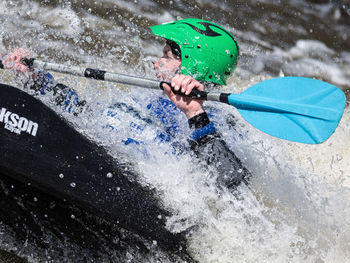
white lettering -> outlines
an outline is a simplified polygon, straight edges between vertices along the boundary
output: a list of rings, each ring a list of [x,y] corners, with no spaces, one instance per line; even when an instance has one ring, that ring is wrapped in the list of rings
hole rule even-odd
[[[0,122],[3,122],[6,111],[5,107],[4,109],[3,107],[0,113]]]
[[[31,121],[24,117],[20,117],[18,114],[10,112],[6,108],[2,108],[0,114],[0,122],[2,122],[6,125],[3,127],[8,130],[19,135],[21,134],[21,131],[25,131],[33,136],[36,136],[39,127],[38,123]]]
[[[26,132],[34,136],[36,136],[38,128],[38,124],[34,122],[30,121],[29,120],[29,124]]]
[[[18,121],[19,117],[17,114],[14,113],[10,115],[11,122],[8,123],[14,127],[16,127],[18,125]]]
[[[26,118],[22,117],[21,117],[18,122],[18,129],[19,127],[22,131],[26,131],[28,127],[28,120]]]
[[[5,124],[5,129],[9,130],[10,131],[19,135],[21,134],[21,130],[13,126],[8,123]]]
[[[9,111],[8,110],[5,114],[4,123],[8,123],[10,121],[8,120],[10,115],[11,115],[11,112]]]

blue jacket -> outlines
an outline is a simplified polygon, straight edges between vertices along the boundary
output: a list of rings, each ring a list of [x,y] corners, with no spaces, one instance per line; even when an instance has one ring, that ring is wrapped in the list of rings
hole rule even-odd
[[[118,121],[121,121],[121,113],[125,113],[133,115],[132,119],[138,121],[131,121],[126,135],[120,141],[125,145],[134,146],[146,157],[148,156],[147,147],[140,147],[150,142],[171,144],[172,154],[178,154],[185,150],[191,148],[193,152],[204,165],[214,165],[218,173],[218,184],[233,187],[246,180],[250,174],[233,152],[229,149],[221,137],[216,131],[214,124],[210,121],[206,112],[189,120],[189,124],[191,132],[188,142],[185,146],[183,142],[174,139],[178,133],[182,131],[179,121],[179,114],[182,114],[171,101],[163,97],[158,97],[149,103],[146,107],[147,114],[150,118],[141,116],[141,113],[131,106],[121,102],[116,103],[110,106],[101,113],[102,117],[106,118],[106,122],[102,124],[104,129],[108,129],[119,132]],[[53,93],[56,104],[61,106],[63,110],[73,114],[78,115],[85,106],[85,101],[81,100],[76,92],[72,89],[62,84],[56,82],[51,74],[44,72],[39,72],[39,76],[29,88],[35,90],[36,95],[43,95],[47,93]],[[147,126],[152,124],[155,120],[162,125],[157,125],[157,129],[153,129],[152,137],[147,142],[140,140],[138,135],[143,133]]]

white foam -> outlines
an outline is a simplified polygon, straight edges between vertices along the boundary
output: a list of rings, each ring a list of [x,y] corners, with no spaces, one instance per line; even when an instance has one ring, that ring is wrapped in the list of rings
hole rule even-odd
[[[267,54],[260,54],[256,56],[252,67],[255,73],[263,72],[266,64],[276,63],[276,65],[280,64],[282,75],[295,76],[315,77],[329,82],[333,84],[348,87],[350,87],[350,71],[344,70],[350,67],[348,52],[342,52],[336,51],[328,47],[322,42],[314,40],[298,40],[295,45],[288,50],[283,50],[280,48],[274,47],[272,52],[268,52]],[[260,64],[260,67],[255,66]]]

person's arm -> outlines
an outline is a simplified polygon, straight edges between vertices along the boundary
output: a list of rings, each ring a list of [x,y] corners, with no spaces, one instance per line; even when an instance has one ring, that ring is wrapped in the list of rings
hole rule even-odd
[[[83,109],[86,103],[84,100],[80,100],[78,95],[75,90],[63,84],[55,82],[54,77],[49,73],[47,72],[38,71],[34,80],[35,81],[28,81],[24,86],[35,91],[36,95],[44,95],[50,92],[53,97],[54,103],[59,106],[64,110],[75,115],[79,114]]]
[[[193,130],[189,141],[191,148],[198,158],[203,161],[208,165],[215,167],[218,174],[217,181],[218,185],[227,187],[228,188],[234,188],[243,181],[245,182],[249,179],[250,173],[242,163],[238,157],[232,152],[216,130],[213,122],[210,121],[207,114],[204,112],[193,117],[188,120],[190,128]]]
[[[25,87],[31,89],[35,91],[35,95],[43,95],[47,93],[52,93],[54,101],[57,105],[61,106],[63,110],[70,112],[76,115],[82,111],[86,101],[79,100],[78,94],[72,89],[65,85],[56,82],[53,77],[50,73],[41,71],[37,71],[23,64],[22,60],[27,58],[30,56],[30,52],[26,50],[22,49],[15,49],[4,57],[3,63],[6,69],[15,71],[17,75],[21,75],[25,77],[26,80]]]
[[[189,125],[192,130],[192,133],[190,143],[191,148],[199,159],[204,161],[208,165],[215,167],[218,173],[218,184],[227,186],[229,188],[234,187],[248,178],[250,174],[237,157],[228,147],[226,143],[216,131],[214,124],[210,121],[202,105],[204,103],[200,100],[174,94],[169,86],[163,83],[163,86],[165,93],[169,98],[178,108],[184,112],[188,119]],[[192,89],[204,90],[204,87],[201,83],[189,76],[181,75],[176,75],[171,82],[172,87],[176,90],[188,95]]]

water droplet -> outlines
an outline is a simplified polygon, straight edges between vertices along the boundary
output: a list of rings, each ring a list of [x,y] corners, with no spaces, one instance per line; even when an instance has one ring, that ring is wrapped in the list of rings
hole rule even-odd
[[[86,37],[86,42],[89,43],[93,42],[92,41],[92,38],[89,36]]]
[[[106,174],[107,178],[112,178],[113,176],[113,174],[109,172],[108,174],[107,172],[107,176]]]
[[[61,174],[59,174],[59,178],[62,178],[60,179],[64,178],[64,176],[61,172]]]
[[[35,197],[33,198],[34,202],[37,202],[39,200],[37,199],[39,198]]]
[[[71,219],[75,219],[75,215],[73,213],[71,216]]]
[[[77,183],[74,182],[70,183],[70,186],[74,188],[75,186],[76,188],[76,184]]]

